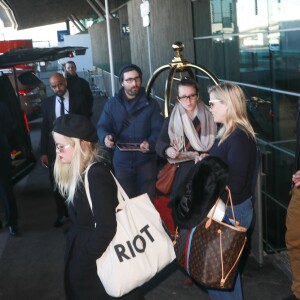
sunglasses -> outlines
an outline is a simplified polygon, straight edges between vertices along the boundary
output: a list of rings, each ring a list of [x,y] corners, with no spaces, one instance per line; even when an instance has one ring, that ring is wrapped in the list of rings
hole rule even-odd
[[[63,151],[71,146],[69,145],[63,145],[65,146],[57,144],[55,145],[58,152],[60,153],[65,152]]]
[[[216,102],[217,103],[222,102],[222,100],[216,99],[212,99],[214,100],[209,100],[209,107],[212,108]]]

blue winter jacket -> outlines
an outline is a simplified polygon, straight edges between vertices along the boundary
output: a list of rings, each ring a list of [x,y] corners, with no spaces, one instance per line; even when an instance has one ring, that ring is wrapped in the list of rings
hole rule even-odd
[[[144,153],[137,151],[120,151],[117,146],[114,148],[113,163],[114,167],[135,167],[143,165],[145,163],[156,159],[155,145],[163,123],[163,117],[159,106],[155,99],[147,98],[144,87],[142,88],[136,98],[131,103],[125,103],[124,96],[124,90],[122,87],[119,92],[113,97],[107,100],[98,123],[98,136],[101,145],[104,145],[104,140],[107,135],[112,135],[115,139],[123,126],[123,122],[129,114],[134,114],[130,122],[129,126],[123,129],[118,137],[117,143],[141,143],[146,140],[150,145],[150,151]]]

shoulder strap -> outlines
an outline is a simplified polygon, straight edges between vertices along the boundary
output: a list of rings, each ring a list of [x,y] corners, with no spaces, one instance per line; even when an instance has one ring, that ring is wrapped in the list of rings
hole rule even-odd
[[[125,191],[120,184],[112,172],[111,170],[110,172],[111,174],[114,179],[118,189],[118,200],[120,205],[125,204],[125,202],[129,200],[129,198]]]
[[[90,164],[87,168],[85,172],[85,174],[84,181],[86,194],[89,202],[90,207],[93,213],[92,199],[91,201],[91,199],[89,187],[88,174],[88,172],[90,168],[93,164]]]
[[[120,135],[123,131],[125,129],[129,126],[134,118],[135,117],[145,108],[143,107],[130,114],[128,112],[127,116],[124,121],[123,120],[122,126],[118,132],[115,137],[115,144],[119,138]]]
[[[90,194],[89,186],[88,177],[88,172],[90,168],[93,164],[94,163],[90,164],[87,168],[85,172],[85,179],[84,177],[85,189],[86,193],[89,203],[92,213],[93,215],[93,209],[92,202]],[[95,223],[95,229],[96,227],[96,221]]]
[[[125,202],[129,200],[129,198],[128,196],[116,178],[112,172],[110,170],[110,172],[116,183],[118,190],[118,198],[119,204],[117,208],[117,210],[118,210],[122,209],[125,205]],[[90,168],[93,164],[90,164],[87,168],[85,172],[84,181],[86,194],[88,199],[89,203],[92,213],[93,213],[93,207],[91,198],[90,193],[88,177],[88,172]]]

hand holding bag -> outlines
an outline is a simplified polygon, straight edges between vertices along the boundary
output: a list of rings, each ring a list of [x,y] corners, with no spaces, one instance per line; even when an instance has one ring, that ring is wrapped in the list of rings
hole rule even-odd
[[[156,274],[170,263],[176,258],[174,250],[173,244],[163,227],[161,219],[159,214],[154,207],[148,195],[144,194],[134,198],[130,199],[112,173],[118,188],[118,196],[119,204],[116,209],[117,229],[115,236],[101,257],[96,261],[97,265],[97,273],[106,291],[110,296],[119,297],[140,286],[151,279]],[[85,177],[85,187],[89,202],[92,210],[92,202],[90,197],[87,170]]]
[[[227,187],[231,207],[234,219],[228,224],[223,221],[217,221],[213,219],[214,210],[211,216],[207,218],[199,225],[189,230],[182,230],[176,241],[175,250],[179,265],[198,283],[213,288],[219,288],[230,289],[233,287],[238,270],[238,264],[247,239],[246,234],[247,229],[238,225],[234,215],[234,211],[230,191]],[[218,199],[215,205],[217,208]]]
[[[175,163],[170,164],[168,161],[160,171],[159,171],[156,183],[156,189],[167,196],[170,193],[178,166],[179,165]],[[201,128],[201,124],[199,123],[195,129],[199,134]],[[191,146],[190,142],[188,142],[185,147],[185,151],[189,150]]]

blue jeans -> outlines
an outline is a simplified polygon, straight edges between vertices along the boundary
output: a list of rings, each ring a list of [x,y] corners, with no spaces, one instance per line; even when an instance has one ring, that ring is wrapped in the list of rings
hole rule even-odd
[[[157,165],[156,161],[149,161],[140,166],[134,167],[129,166],[127,167],[121,167],[115,166],[115,173],[116,177],[123,188],[127,194],[129,198],[133,198],[142,194],[147,193],[153,203],[155,196],[155,185],[157,173]]]
[[[253,211],[252,196],[241,203],[237,205],[234,206],[234,211],[237,221],[239,221],[240,225],[248,229],[250,226],[252,222],[253,216]],[[232,219],[232,211],[230,207],[228,207],[226,213],[230,219],[231,217]]]
[[[233,288],[232,290],[228,290],[210,289],[207,290],[211,300],[243,300],[243,294],[241,284],[241,279],[240,274],[238,274]],[[240,222],[240,225],[244,227],[249,228],[251,224],[253,216],[253,212],[252,197],[250,197],[240,204],[234,206],[234,211],[236,219]],[[232,212],[230,206],[225,213],[232,219]]]

